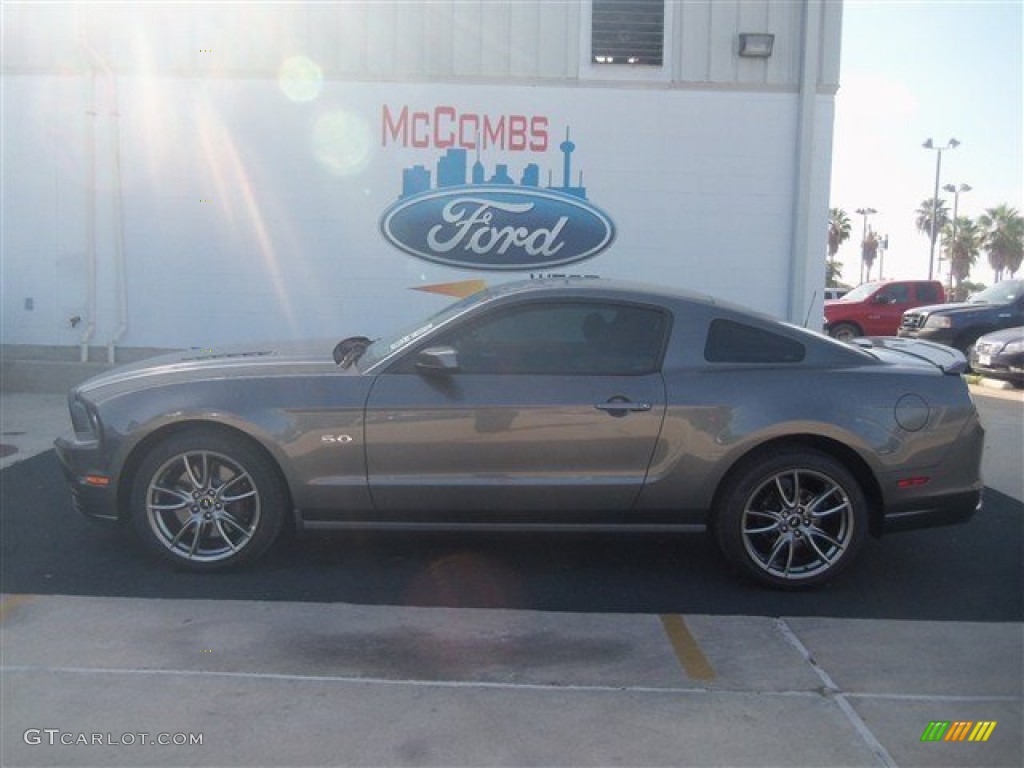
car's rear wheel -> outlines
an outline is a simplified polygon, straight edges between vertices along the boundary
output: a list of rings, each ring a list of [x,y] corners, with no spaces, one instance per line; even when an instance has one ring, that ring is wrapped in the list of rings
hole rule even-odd
[[[251,562],[264,553],[280,532],[287,507],[285,490],[276,468],[260,449],[244,440],[216,430],[203,428],[178,433],[157,444],[142,461],[134,479],[131,495],[132,518],[137,531],[150,549],[179,567],[200,571],[216,570]]]
[[[855,325],[851,323],[839,323],[830,329],[830,335],[834,338],[841,341],[849,341],[862,335],[860,329]]]
[[[794,448],[758,455],[745,462],[726,479],[728,485],[717,506],[714,528],[718,542],[726,557],[759,582],[775,587],[790,588],[818,585],[834,577],[855,558],[863,543],[867,529],[867,502],[858,482],[844,466],[829,456],[809,449]]]

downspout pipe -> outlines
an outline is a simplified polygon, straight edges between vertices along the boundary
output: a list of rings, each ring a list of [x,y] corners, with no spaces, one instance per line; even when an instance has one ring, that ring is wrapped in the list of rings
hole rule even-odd
[[[95,121],[98,117],[98,108],[96,103],[95,72],[98,67],[110,83],[110,97],[111,157],[112,221],[114,240],[114,264],[118,309],[118,327],[107,345],[108,363],[116,363],[116,346],[128,329],[128,304],[126,270],[124,251],[118,91],[116,74],[98,52],[88,44],[83,34],[79,42],[94,63],[92,101],[93,127],[89,130],[91,163],[89,196],[90,212],[88,228],[90,235],[90,310],[89,325],[83,335],[82,348],[83,362],[88,360],[88,344],[95,332],[97,255],[96,242],[96,222],[97,212],[95,188],[97,173],[97,165]]]
[[[793,238],[789,272],[788,319],[798,324],[801,320],[806,299],[811,220],[812,214],[816,214],[811,205],[815,163],[814,154],[817,125],[817,85],[819,68],[822,15],[821,0],[808,0],[804,3],[803,48],[799,94],[797,141],[796,146],[796,174],[794,198]],[[818,292],[810,300],[811,306],[805,308],[808,319]]]
[[[116,363],[116,347],[127,331],[129,326],[128,312],[127,269],[124,251],[124,236],[122,194],[122,182],[120,146],[118,86],[115,74],[111,71],[112,97],[111,126],[112,134],[111,144],[113,177],[112,182],[112,221],[114,232],[114,261],[117,286],[118,314],[118,327],[108,343],[108,363],[112,364]]]
[[[89,347],[96,330],[97,288],[96,210],[96,194],[97,162],[95,149],[97,109],[96,102],[96,70],[92,68],[90,78],[90,100],[86,110],[86,145],[88,157],[88,177],[86,181],[86,221],[87,297],[86,325],[80,338],[80,360],[83,364],[89,361]]]

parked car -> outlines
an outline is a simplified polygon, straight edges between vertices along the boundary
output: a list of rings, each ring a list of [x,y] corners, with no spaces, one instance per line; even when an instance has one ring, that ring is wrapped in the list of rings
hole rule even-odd
[[[847,294],[851,289],[848,287],[825,287],[823,296],[824,300],[836,300],[841,298]]]
[[[819,584],[852,562],[868,534],[966,521],[980,507],[983,430],[961,374],[966,364],[961,354],[942,346],[893,339],[866,341],[863,349],[704,297],[604,280],[564,278],[510,283],[483,291],[387,338],[348,337],[331,350],[330,342],[171,355],[99,376],[71,390],[69,404],[74,433],[55,443],[78,509],[90,516],[130,522],[151,550],[187,570],[206,571],[254,561],[292,523],[304,528],[429,527],[662,530],[710,527],[724,554],[757,581],[779,587]]]
[[[1018,386],[1024,386],[1024,327],[1016,327],[987,334],[979,338],[972,348],[970,361],[972,370],[987,377],[1009,381]]]
[[[908,280],[870,282],[860,285],[837,301],[826,301],[824,307],[826,332],[835,338],[845,341],[862,336],[895,336],[904,312],[914,307],[944,301],[945,295],[941,282]]]
[[[967,302],[920,307],[904,314],[898,333],[901,337],[933,341],[954,347],[969,356],[972,345],[983,335],[1000,329],[1024,325],[1024,280],[1006,280],[998,283],[970,297]]]

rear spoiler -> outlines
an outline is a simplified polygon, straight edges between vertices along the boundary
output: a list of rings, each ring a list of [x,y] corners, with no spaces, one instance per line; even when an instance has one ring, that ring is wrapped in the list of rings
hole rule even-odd
[[[860,347],[868,350],[878,348],[898,352],[928,362],[942,370],[944,374],[957,375],[965,373],[969,367],[965,357],[959,350],[943,345],[931,342],[906,338],[890,337],[865,337],[856,339],[852,342]]]

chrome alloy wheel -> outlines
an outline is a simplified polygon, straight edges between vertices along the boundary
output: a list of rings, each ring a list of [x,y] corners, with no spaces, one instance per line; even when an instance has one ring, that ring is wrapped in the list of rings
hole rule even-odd
[[[145,496],[145,513],[148,524],[157,541],[174,555],[190,562],[217,562],[235,557],[250,543],[259,526],[261,515],[260,493],[250,473],[240,464],[229,456],[212,451],[196,450],[174,455],[159,466],[148,485]]]
[[[774,577],[788,581],[811,579],[831,570],[851,546],[857,531],[854,505],[847,493],[834,479],[821,472],[797,468],[778,472],[756,487],[748,497],[741,515],[741,528],[743,545],[752,563]]]

